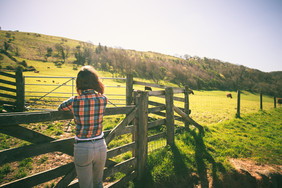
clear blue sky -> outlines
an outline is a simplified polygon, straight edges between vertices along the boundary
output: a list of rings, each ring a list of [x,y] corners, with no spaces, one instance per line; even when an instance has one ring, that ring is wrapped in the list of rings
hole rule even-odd
[[[90,41],[96,44],[100,43],[111,47],[119,47],[141,51],[152,51],[170,55],[187,55],[212,58],[261,70],[265,72],[274,71],[282,71],[282,0],[0,0],[0,25],[3,30],[15,30],[52,35],[85,41]]]

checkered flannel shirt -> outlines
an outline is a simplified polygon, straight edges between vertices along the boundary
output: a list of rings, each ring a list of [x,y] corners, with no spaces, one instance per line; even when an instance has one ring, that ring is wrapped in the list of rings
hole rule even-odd
[[[103,121],[103,116],[108,100],[106,96],[96,93],[94,90],[90,89],[88,90],[84,90],[80,96],[74,96],[60,104],[58,108],[59,111],[72,111],[76,125],[76,137],[79,139],[87,139],[96,137],[101,136],[103,127],[102,125]]]

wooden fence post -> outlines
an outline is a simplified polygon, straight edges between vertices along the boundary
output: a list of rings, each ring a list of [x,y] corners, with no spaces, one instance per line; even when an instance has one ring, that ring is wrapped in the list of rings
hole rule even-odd
[[[133,75],[131,74],[127,74],[126,81],[126,105],[130,105],[132,103],[133,99],[132,95],[133,89]]]
[[[237,112],[236,117],[239,118],[240,118],[240,90],[238,90],[237,93]]]
[[[261,92],[260,95],[260,110],[263,110],[263,98],[262,100],[263,97]]]
[[[174,112],[173,95],[173,89],[170,87],[169,87],[165,89],[165,93],[166,109],[166,117],[167,135],[167,144],[171,146],[175,145],[174,144]]]
[[[276,108],[276,97],[274,95],[274,108]]]
[[[184,95],[184,100],[185,102],[184,107],[184,111],[189,117],[189,90],[188,86],[185,86]],[[189,123],[185,121],[185,127],[188,128],[189,128]]]
[[[135,126],[136,132],[136,149],[135,153],[137,161],[136,169],[137,173],[137,180],[141,180],[142,177],[145,171],[145,165],[146,167],[148,148],[147,135],[147,131],[148,111],[148,92],[143,91],[139,91],[138,94],[137,101],[138,111],[137,109],[136,124],[136,128]]]
[[[22,71],[23,70],[19,68],[19,69],[16,70],[16,110],[21,112],[24,111],[24,102],[25,104],[24,99],[25,101],[24,96],[24,79]]]

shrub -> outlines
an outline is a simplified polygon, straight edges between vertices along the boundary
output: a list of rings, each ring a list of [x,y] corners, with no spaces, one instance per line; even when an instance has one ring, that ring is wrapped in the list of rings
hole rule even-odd
[[[20,167],[17,173],[14,177],[18,179],[22,178],[27,176],[28,174],[25,169],[24,167]]]

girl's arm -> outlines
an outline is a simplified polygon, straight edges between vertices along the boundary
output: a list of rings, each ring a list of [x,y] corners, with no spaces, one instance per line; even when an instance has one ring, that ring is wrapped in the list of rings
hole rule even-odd
[[[72,111],[73,103],[73,98],[71,98],[67,100],[60,104],[58,108],[58,111]]]

